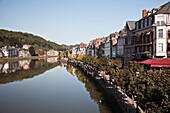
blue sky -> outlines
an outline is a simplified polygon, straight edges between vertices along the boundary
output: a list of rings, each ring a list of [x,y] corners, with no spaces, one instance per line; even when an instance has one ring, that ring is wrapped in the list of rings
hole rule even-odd
[[[91,40],[95,38],[107,36],[111,33],[118,31],[124,27],[126,21],[131,20],[137,20],[141,18],[142,14],[142,9],[150,10],[154,7],[158,7],[163,4],[168,2],[170,0],[0,0],[0,29],[4,29],[18,31],[26,32],[41,36],[46,39],[53,41],[60,44],[74,44],[82,42],[87,43]]]

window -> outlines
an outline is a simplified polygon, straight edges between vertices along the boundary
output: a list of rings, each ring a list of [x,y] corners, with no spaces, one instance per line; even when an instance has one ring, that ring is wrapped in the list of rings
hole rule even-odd
[[[128,39],[128,45],[132,44],[131,43],[131,39],[129,37]]]
[[[163,51],[163,43],[158,43],[158,51],[161,52]]]
[[[141,22],[141,28],[143,28],[143,19]]]
[[[130,49],[128,49],[127,53],[130,54]]]
[[[149,44],[151,41],[151,35],[149,35]]]
[[[160,26],[164,25],[164,16],[158,16],[157,19],[157,25]]]
[[[131,49],[132,53],[133,55],[134,53],[134,48]]]
[[[148,36],[145,36],[145,43],[148,43]]]
[[[136,25],[136,29],[139,29],[139,23],[137,21]]]
[[[157,25],[159,26],[163,26],[164,25],[164,21],[157,21]]]
[[[158,31],[159,35],[159,38],[163,38],[163,29],[159,29]]]
[[[137,42],[135,43],[139,44],[139,36],[137,36]]]
[[[137,47],[137,54],[139,51],[139,47]]]
[[[147,25],[147,19],[145,19],[145,28]]]
[[[149,46],[149,51],[151,55],[152,52],[152,46]]]
[[[149,17],[149,25],[152,25],[152,17]]]

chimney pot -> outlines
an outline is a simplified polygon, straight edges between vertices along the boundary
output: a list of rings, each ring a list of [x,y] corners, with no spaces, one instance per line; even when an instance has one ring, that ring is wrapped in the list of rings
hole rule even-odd
[[[145,18],[143,17],[147,16],[147,10],[143,9],[145,10],[142,10],[142,17]]]

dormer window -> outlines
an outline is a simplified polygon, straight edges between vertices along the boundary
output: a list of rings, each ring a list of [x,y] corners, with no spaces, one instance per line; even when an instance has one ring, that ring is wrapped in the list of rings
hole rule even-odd
[[[149,25],[152,25],[152,17],[149,17]]]
[[[145,28],[147,25],[147,17],[145,20]]]
[[[143,19],[141,22],[141,28],[143,28]]]
[[[137,21],[136,25],[136,29],[139,29],[139,23]]]

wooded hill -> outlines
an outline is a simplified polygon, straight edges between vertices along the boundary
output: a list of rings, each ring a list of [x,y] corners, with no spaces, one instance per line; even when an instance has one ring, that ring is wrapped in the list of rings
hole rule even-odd
[[[43,38],[39,36],[34,35],[30,33],[25,33],[13,31],[3,30],[5,29],[0,29],[0,47],[9,46],[14,46],[19,45],[17,46],[22,47],[22,45],[27,44],[31,45],[36,49],[48,50],[52,49],[57,50],[65,50],[66,48],[66,46],[64,45],[60,45],[50,41],[48,41]]]

